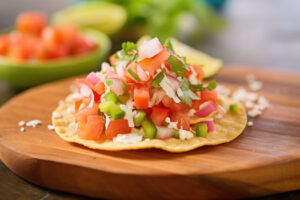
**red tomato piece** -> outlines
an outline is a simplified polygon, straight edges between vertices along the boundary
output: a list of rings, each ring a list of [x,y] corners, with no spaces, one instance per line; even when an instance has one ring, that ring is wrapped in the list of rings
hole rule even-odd
[[[44,41],[49,44],[62,44],[64,42],[64,38],[63,34],[58,28],[52,27],[45,27],[47,28],[43,29],[42,33],[42,37],[43,41]]]
[[[197,74],[196,79],[197,77],[197,80],[201,83],[204,77],[204,72],[201,66],[197,65],[193,65],[194,70]]]
[[[10,39],[8,35],[3,35],[5,36],[0,37],[0,55],[6,55],[9,49],[10,45]]]
[[[87,117],[90,115],[97,115],[98,113],[98,104],[94,104],[93,107],[89,108],[91,107],[86,107],[76,113],[75,114],[75,121],[77,122],[86,123],[87,121]]]
[[[124,119],[119,119],[117,120],[110,120],[109,124],[105,132],[107,138],[110,139],[114,138],[117,134],[124,134],[129,133],[131,132],[131,128],[128,125],[128,120]]]
[[[31,52],[29,48],[24,44],[16,44],[12,46],[9,49],[7,56],[12,59],[16,61],[23,61],[29,59],[31,56]]]
[[[110,64],[113,65],[117,63],[118,59],[114,57],[116,56],[112,55],[109,57]]]
[[[170,54],[165,47],[164,47],[162,51],[158,54],[151,58],[146,58],[138,62],[138,64],[145,72],[149,72],[149,75],[152,76],[155,74],[156,70],[161,68],[161,64],[164,64],[168,59],[170,55]]]
[[[154,106],[152,109],[152,113],[151,113],[150,117],[154,124],[158,126],[162,126],[165,120],[169,115],[169,109],[162,107],[158,106]]]
[[[76,37],[78,38],[74,41],[74,45],[72,53],[76,55],[79,54],[83,54],[91,51],[97,48],[97,46],[94,42],[90,41],[87,39],[81,36],[80,37]]]
[[[175,112],[171,112],[170,114],[170,118],[172,122],[177,122],[178,120],[178,122],[177,126],[180,130],[181,128],[185,130],[190,130],[190,118],[186,113],[179,111]]]
[[[180,102],[181,103],[175,103],[173,99],[172,100],[169,96],[165,95],[162,100],[162,104],[166,107],[170,109],[172,111],[184,111],[188,109],[189,107],[189,106]]]
[[[91,115],[87,117],[87,123],[80,123],[78,127],[77,133],[80,138],[88,140],[99,140],[100,137],[104,129],[104,123],[102,117],[103,116],[95,115]]]
[[[208,101],[212,101],[213,102],[217,105],[218,105],[218,101],[217,92],[215,91],[204,90],[202,91],[201,92],[201,96],[200,94],[201,99],[199,100],[201,104]]]
[[[144,85],[135,85],[134,88],[134,97],[135,107],[138,109],[146,109],[148,108],[149,96],[149,90],[148,86]]]
[[[17,18],[16,23],[17,30],[23,33],[25,33],[39,36],[47,23],[46,17],[43,13],[37,12],[23,12],[25,13],[21,13]]]

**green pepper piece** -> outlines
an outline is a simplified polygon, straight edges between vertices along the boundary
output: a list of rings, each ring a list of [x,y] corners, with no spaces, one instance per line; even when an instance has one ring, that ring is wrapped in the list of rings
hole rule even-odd
[[[123,118],[125,116],[125,112],[121,109],[119,105],[116,105],[110,108],[110,115],[113,120],[117,120]]]
[[[136,112],[134,116],[134,125],[137,127],[141,126],[143,121],[145,120],[146,116],[146,115],[145,111],[141,110],[136,110]]]
[[[116,106],[115,102],[111,101],[104,101],[106,102],[101,102],[103,103],[99,104],[99,107],[100,111],[105,113],[109,115],[110,115],[110,111],[111,107],[112,107]]]
[[[118,103],[120,101],[118,97],[112,92],[109,92],[102,97],[107,101],[112,101],[116,103]]]
[[[179,139],[179,130],[176,129],[174,132],[174,138]]]
[[[149,119],[148,118],[146,119],[142,122],[142,128],[144,132],[144,136],[145,138],[149,138],[151,139],[155,138],[157,133],[157,129],[153,122]]]
[[[207,134],[208,128],[206,124],[200,124],[196,126],[196,136],[201,137],[207,137]]]
[[[229,108],[230,110],[230,111],[234,112],[238,112],[239,110],[239,105],[237,104],[230,104]]]

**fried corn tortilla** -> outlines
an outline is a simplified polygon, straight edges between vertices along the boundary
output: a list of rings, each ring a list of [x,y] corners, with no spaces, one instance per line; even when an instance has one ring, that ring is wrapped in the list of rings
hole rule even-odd
[[[246,125],[247,119],[246,112],[242,105],[239,106],[239,112],[234,112],[228,111],[221,117],[213,116],[215,125],[215,131],[208,133],[206,138],[200,137],[195,137],[191,139],[183,140],[172,138],[164,140],[156,139],[146,140],[136,143],[126,144],[107,139],[105,138],[105,134],[102,135],[99,141],[87,140],[79,138],[75,131],[69,125],[75,121],[73,112],[71,111],[74,104],[66,101],[61,105],[59,105],[55,112],[59,112],[61,116],[52,116],[52,120],[56,133],[65,141],[81,144],[89,148],[112,151],[125,150],[145,149],[150,148],[156,148],[172,152],[184,152],[192,150],[205,145],[216,145],[232,141],[242,133]],[[234,103],[231,100],[220,95],[219,100],[219,104],[228,105]],[[199,118],[198,120],[194,119],[194,123],[198,123],[205,120],[207,118]]]

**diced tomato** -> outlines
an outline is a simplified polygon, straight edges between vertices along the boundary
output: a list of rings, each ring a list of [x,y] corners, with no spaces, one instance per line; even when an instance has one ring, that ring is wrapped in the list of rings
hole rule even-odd
[[[158,106],[154,106],[152,109],[152,112],[150,116],[151,119],[155,125],[159,126],[163,125],[163,124],[165,120],[169,115],[169,109],[162,107]]]
[[[63,37],[63,42],[66,47],[69,51],[70,50],[72,49],[74,45],[74,41],[79,37],[79,30],[75,26],[68,24],[63,24],[65,25],[58,26],[57,29],[62,33]]]
[[[23,61],[29,59],[31,57],[31,53],[29,48],[24,44],[16,44],[10,47],[8,52],[7,55],[10,58],[16,61]]]
[[[201,92],[200,98],[201,96],[200,102],[201,104],[205,102],[210,101],[214,102],[217,106],[218,102],[217,92],[215,91],[204,90],[202,91]]]
[[[74,48],[73,46],[72,53],[75,54],[83,54],[91,51],[92,50],[96,49],[97,47],[97,45],[93,42],[86,39],[82,37],[77,37],[77,39],[75,39],[74,44]]]
[[[105,94],[105,86],[104,82],[101,81],[97,83],[94,87],[95,88],[91,88],[96,92],[101,96],[104,92]]]
[[[109,60],[111,65],[115,65],[117,63],[118,59],[114,57],[116,56],[112,55],[109,57]]]
[[[199,82],[200,83],[201,83],[204,77],[204,72],[201,66],[197,65],[193,65],[194,70],[197,74],[197,76],[196,77]]]
[[[170,114],[170,118],[172,122],[176,122],[178,121],[177,127],[181,129],[181,128],[185,130],[190,130],[190,117],[185,113],[181,111],[176,111],[178,112],[171,112]]]
[[[17,30],[24,33],[35,35],[40,35],[47,23],[46,17],[43,13],[37,12],[23,12],[25,13],[21,13],[17,18],[16,23]]]
[[[155,56],[151,58],[146,58],[138,62],[138,64],[145,72],[149,72],[149,75],[152,76],[155,74],[156,70],[161,68],[161,64],[164,64],[167,60],[169,58],[170,54],[165,47],[164,47],[162,51],[160,53]]]
[[[104,129],[104,123],[102,117],[103,116],[95,115],[90,115],[88,116],[87,117],[87,123],[80,123],[78,127],[77,133],[80,138],[88,140],[99,140],[100,137]]]
[[[0,55],[6,55],[9,49],[10,45],[10,39],[8,35],[3,35],[5,36],[0,37]]]
[[[47,28],[43,29],[42,33],[42,37],[43,41],[44,41],[49,44],[63,44],[64,40],[64,38],[63,34],[58,28],[52,27],[45,27]]]
[[[175,103],[174,100],[169,97],[170,96],[165,95],[162,100],[163,105],[173,111],[184,111],[188,109],[189,107],[189,106],[184,104],[180,102],[181,103]]]
[[[97,115],[98,113],[98,104],[94,104],[93,107],[89,108],[91,107],[86,107],[76,113],[75,114],[75,121],[78,122],[86,123],[87,121],[87,117],[90,115]]]
[[[123,134],[130,133],[131,131],[131,129],[128,124],[128,120],[124,119],[119,119],[117,120],[110,120],[109,124],[105,132],[107,138],[110,139],[114,138],[117,134]]]
[[[149,96],[149,90],[148,86],[144,85],[135,85],[134,88],[134,97],[135,107],[138,109],[146,109],[148,108]]]
[[[81,98],[77,98],[73,100],[75,105],[75,111],[76,113],[79,109],[83,101],[83,99]]]

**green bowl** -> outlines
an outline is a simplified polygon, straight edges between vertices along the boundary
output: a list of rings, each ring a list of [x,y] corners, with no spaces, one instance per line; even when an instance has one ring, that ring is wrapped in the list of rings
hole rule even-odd
[[[47,61],[38,61],[35,63],[17,63],[5,57],[0,57],[0,79],[4,80],[14,87],[19,89],[23,89],[35,86],[40,84],[59,79],[67,77],[81,74],[100,69],[100,62],[106,58],[111,48],[111,42],[109,38],[105,34],[95,30],[85,29],[87,30],[82,30],[82,33],[98,44],[98,48],[91,52],[84,54],[55,60]]]

